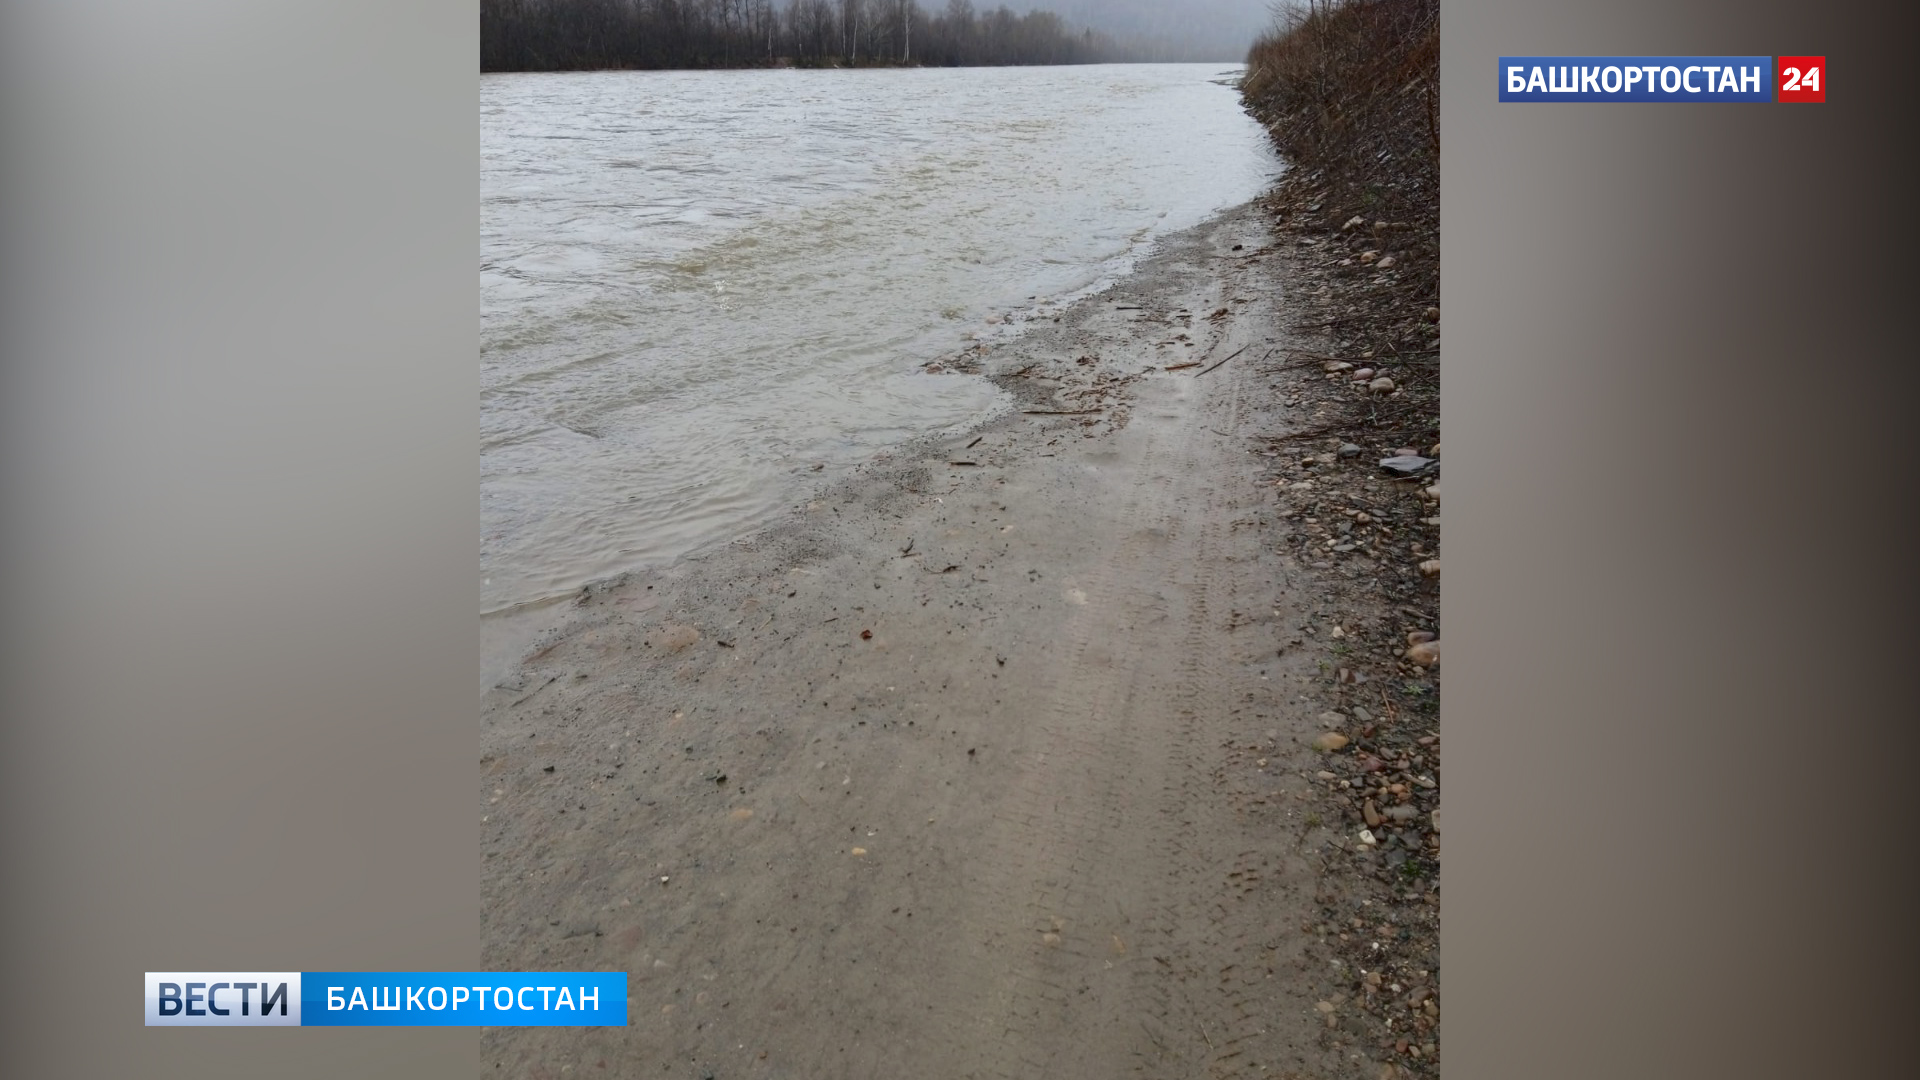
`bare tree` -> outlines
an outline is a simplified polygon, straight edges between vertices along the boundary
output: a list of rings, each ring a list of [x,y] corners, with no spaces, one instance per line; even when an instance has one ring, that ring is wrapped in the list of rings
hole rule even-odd
[[[1097,62],[1131,57],[1105,36],[1072,29],[1055,14],[1041,10],[1018,16],[1004,5],[982,15],[969,0],[947,0],[939,15],[930,14],[914,0],[787,0],[782,7],[779,0],[480,0],[482,71],[761,66],[780,63],[823,64],[895,63],[945,66]]]

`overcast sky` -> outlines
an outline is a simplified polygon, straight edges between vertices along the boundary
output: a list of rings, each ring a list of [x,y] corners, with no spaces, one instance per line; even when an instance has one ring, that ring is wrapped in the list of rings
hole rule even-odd
[[[1072,22],[1121,35],[1150,37],[1167,42],[1206,49],[1215,58],[1241,60],[1255,37],[1273,23],[1271,0],[1005,0],[1016,12],[1034,8],[1051,9]],[[998,6],[998,0],[975,0],[976,10]],[[929,9],[944,5],[923,1]]]

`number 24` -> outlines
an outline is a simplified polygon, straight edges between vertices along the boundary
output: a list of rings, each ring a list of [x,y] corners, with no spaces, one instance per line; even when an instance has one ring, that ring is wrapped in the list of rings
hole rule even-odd
[[[1820,69],[1816,67],[1809,67],[1803,75],[1799,68],[1789,67],[1783,70],[1784,81],[1781,90],[1790,92],[1803,89],[1817,92],[1819,88]]]

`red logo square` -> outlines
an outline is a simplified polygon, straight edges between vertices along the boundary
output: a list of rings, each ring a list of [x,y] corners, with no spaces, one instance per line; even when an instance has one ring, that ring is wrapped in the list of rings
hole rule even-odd
[[[1777,101],[1785,103],[1823,103],[1826,99],[1825,56],[1780,56],[1776,62],[1776,83]]]

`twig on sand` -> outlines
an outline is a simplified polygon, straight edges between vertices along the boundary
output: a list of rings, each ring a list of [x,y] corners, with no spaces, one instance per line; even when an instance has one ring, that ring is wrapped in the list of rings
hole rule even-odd
[[[1194,377],[1198,378],[1216,369],[1244,352],[1250,347],[1250,342],[1221,360],[1197,373]],[[1267,355],[1271,356],[1271,349]]]
[[[513,706],[517,706],[529,699],[559,678],[557,674],[551,676],[532,690],[513,702]]]

